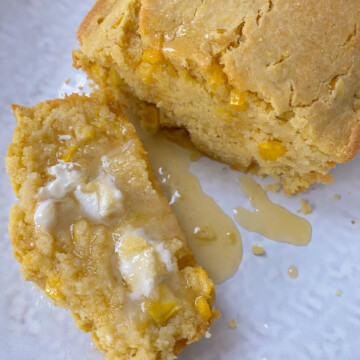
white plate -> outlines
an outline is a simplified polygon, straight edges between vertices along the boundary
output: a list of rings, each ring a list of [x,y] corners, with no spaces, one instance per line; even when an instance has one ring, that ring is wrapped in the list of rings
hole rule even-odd
[[[244,249],[243,261],[236,275],[217,287],[217,305],[224,316],[213,325],[211,339],[204,339],[186,349],[179,358],[194,360],[234,360],[306,360],[351,360],[359,358],[360,328],[360,157],[349,163],[339,166],[332,172],[336,180],[335,184],[326,186],[312,186],[313,190],[291,199],[281,194],[270,194],[271,199],[295,212],[300,206],[300,199],[307,199],[315,210],[307,216],[313,227],[313,239],[307,247],[299,247],[277,243],[241,229]],[[92,0],[74,1],[70,0],[54,1],[2,0],[0,6],[0,108],[1,124],[0,143],[1,159],[5,157],[6,147],[10,143],[15,122],[8,104],[13,103],[29,106],[43,100],[59,96],[84,82],[84,76],[72,69],[71,51],[78,46],[75,36],[78,25],[93,4]],[[1,204],[0,219],[1,240],[0,250],[0,359],[15,360],[23,359],[52,360],[72,359],[83,360],[99,360],[105,357],[92,346],[88,335],[76,329],[68,312],[54,307],[30,284],[22,281],[18,263],[12,256],[7,227],[9,208],[15,201],[2,160],[1,164],[0,193]],[[199,176],[203,189],[214,197],[229,215],[236,206],[250,206],[236,183],[237,171],[220,171],[224,165],[204,158],[192,164],[192,170]],[[251,245],[256,242],[266,247],[267,255],[261,259],[251,254]],[[292,263],[299,268],[299,277],[294,281],[287,276],[287,269]],[[230,319],[237,319],[237,328],[233,330],[227,326]],[[334,194],[341,194],[341,201],[332,200]],[[63,84],[67,78],[72,78],[69,85]],[[335,296],[337,290],[341,291],[341,297]],[[261,183],[270,183],[269,178]]]

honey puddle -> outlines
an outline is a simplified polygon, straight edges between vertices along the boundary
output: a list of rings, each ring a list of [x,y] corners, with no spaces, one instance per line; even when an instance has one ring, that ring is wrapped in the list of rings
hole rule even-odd
[[[242,244],[240,234],[231,217],[224,213],[214,200],[202,191],[197,177],[189,172],[191,158],[196,159],[195,153],[168,140],[161,134],[150,135],[137,126],[137,131],[148,154],[149,161],[162,188],[185,233],[189,245],[193,251],[197,262],[205,269],[216,284],[221,283],[235,274],[242,259]]]
[[[279,205],[273,203],[269,200],[265,191],[249,176],[241,176],[238,180],[241,188],[250,201],[255,210],[254,212],[249,211],[241,207],[237,207],[234,211],[234,218],[242,227],[249,231],[258,233],[272,240],[289,243],[295,245],[303,246],[308,244],[311,240],[312,230],[311,224],[305,219],[296,215]]]

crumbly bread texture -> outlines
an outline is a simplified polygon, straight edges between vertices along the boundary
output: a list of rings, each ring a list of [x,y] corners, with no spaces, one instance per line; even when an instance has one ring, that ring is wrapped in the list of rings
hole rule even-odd
[[[7,168],[13,188],[19,200],[11,211],[9,228],[14,255],[20,263],[24,279],[33,282],[54,300],[55,304],[70,310],[77,326],[84,331],[89,332],[96,345],[107,355],[107,359],[172,359],[186,345],[199,339],[204,335],[218,313],[213,307],[214,288],[205,271],[197,266],[177,221],[150,168],[142,145],[135,132],[133,125],[128,122],[117,103],[105,92],[96,92],[89,97],[75,94],[62,99],[47,101],[30,108],[12,106],[18,124],[7,155]]]
[[[355,156],[360,146],[360,0],[329,1],[245,0],[217,1],[183,0],[179,1],[143,0],[98,0],[77,31],[81,47],[73,53],[75,67],[84,69],[100,86],[110,85],[119,89],[126,95],[157,106],[159,126],[187,128],[194,144],[212,157],[228,163],[238,169],[251,170],[261,175],[270,175],[282,181],[286,193],[293,194],[316,182],[327,183],[334,181],[328,171],[337,163],[346,162]]]

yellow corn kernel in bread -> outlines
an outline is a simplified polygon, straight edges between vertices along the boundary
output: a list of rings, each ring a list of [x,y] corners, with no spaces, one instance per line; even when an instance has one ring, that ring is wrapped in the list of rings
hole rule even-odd
[[[140,78],[144,84],[153,84],[157,82],[159,80],[153,75],[155,75],[157,68],[154,64],[153,64],[142,62],[137,69],[138,75],[139,73]]]
[[[212,312],[209,305],[207,301],[204,297],[201,296],[196,299],[196,306],[198,310],[201,315],[205,320],[209,320],[211,318],[212,314]]]
[[[232,90],[230,93],[230,107],[233,109],[243,111],[247,110],[249,106],[249,104],[247,100],[249,94],[248,91],[239,92],[236,90]]]
[[[65,300],[65,295],[60,291],[62,283],[60,278],[58,275],[54,274],[47,278],[45,286],[45,293],[54,300],[59,302]]]
[[[75,145],[72,145],[64,149],[63,153],[61,157],[61,161],[62,160],[66,162],[70,162],[70,161],[72,157],[76,152],[78,149],[79,148]]]
[[[147,47],[144,51],[142,55],[142,61],[147,63],[154,64],[161,62],[163,59],[163,57],[162,52],[158,49]]]
[[[155,322],[162,324],[166,323],[166,322],[180,310],[180,308],[177,304],[176,299],[169,289],[165,284],[162,284],[159,289],[159,295],[157,301],[149,301],[145,303],[145,307],[147,312]]]
[[[96,134],[96,130],[90,125],[86,125],[88,126],[79,126],[75,127],[75,131],[76,137],[78,141],[88,142],[95,139]]]
[[[276,161],[277,159],[285,154],[287,150],[285,146],[281,144],[282,143],[276,140],[271,140],[266,143],[261,143],[258,145],[259,151],[259,153],[262,159],[266,161]]]

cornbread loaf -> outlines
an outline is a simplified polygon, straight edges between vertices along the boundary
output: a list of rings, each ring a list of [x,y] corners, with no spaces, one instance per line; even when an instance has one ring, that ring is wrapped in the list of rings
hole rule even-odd
[[[129,99],[140,99],[144,105],[156,105],[157,113],[151,108],[160,127],[186,128],[194,144],[202,151],[241,170],[250,170],[260,175],[270,175],[282,182],[286,193],[293,194],[316,182],[329,183],[333,180],[328,171],[338,163],[346,162],[355,156],[360,146],[360,0],[319,1],[255,0],[207,1],[193,0],[171,1],[149,0],[98,0],[79,28],[78,37],[82,47],[73,54],[75,67],[83,69],[100,86],[109,85],[118,89]]]
[[[108,359],[174,359],[176,354],[188,344],[202,338],[218,313],[213,307],[214,288],[205,271],[196,264],[177,221],[150,168],[142,145],[135,132],[133,125],[129,123],[109,93],[96,91],[89,97],[75,94],[62,99],[47,101],[30,108],[12,106],[18,122],[12,144],[8,147],[7,166],[13,188],[19,200],[11,211],[9,228],[14,255],[20,263],[24,279],[33,282],[58,305],[71,311],[76,325],[84,331],[89,332],[97,347],[106,354]]]

